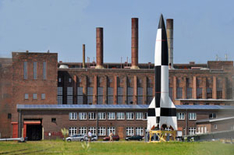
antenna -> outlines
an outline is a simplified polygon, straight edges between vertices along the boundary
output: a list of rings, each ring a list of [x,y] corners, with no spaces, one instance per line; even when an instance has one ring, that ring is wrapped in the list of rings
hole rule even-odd
[[[225,56],[226,61],[228,61],[228,55],[226,53]]]

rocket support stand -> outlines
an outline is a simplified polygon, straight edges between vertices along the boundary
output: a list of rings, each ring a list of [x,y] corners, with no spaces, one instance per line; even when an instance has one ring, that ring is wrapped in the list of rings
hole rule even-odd
[[[177,131],[175,130],[171,131],[161,130],[150,130],[149,133],[149,142],[166,142],[167,140],[167,135],[170,134],[170,138],[169,141],[173,140],[174,142],[176,139]],[[151,139],[154,135],[155,134],[158,136],[159,140],[157,141],[151,141]]]

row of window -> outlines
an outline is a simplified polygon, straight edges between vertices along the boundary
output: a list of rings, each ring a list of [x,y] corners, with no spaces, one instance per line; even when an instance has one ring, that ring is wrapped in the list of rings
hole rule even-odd
[[[29,99],[29,94],[27,93],[25,94],[24,95],[24,99],[27,100]],[[38,99],[38,96],[35,92],[33,95],[33,99]],[[42,95],[41,93],[41,99],[44,100],[46,96],[45,96],[44,92]]]
[[[69,127],[69,135],[71,136],[76,134],[80,134],[87,135],[87,131],[89,131],[94,135],[96,135],[96,128],[97,127],[78,127],[80,128],[74,127]],[[144,127],[126,127],[126,136],[133,136],[134,134],[143,136],[144,135],[143,128]],[[114,127],[98,127],[98,133],[97,135],[99,136],[104,136],[109,135],[110,132],[112,132],[115,136],[116,132],[116,128]]]
[[[177,120],[185,120],[185,113],[179,112],[181,113],[177,113]],[[188,116],[189,120],[196,120],[196,113],[188,113],[189,115]]]
[[[134,120],[134,112],[126,112],[126,116],[124,112],[116,112],[118,113],[112,112],[106,112],[108,113],[102,112],[98,112],[98,120],[107,120],[105,119],[112,120],[125,120],[125,116],[126,118],[126,120]],[[94,112],[79,112],[79,120],[88,120],[86,119],[92,120],[96,120],[97,118],[96,113]],[[140,120],[147,119],[147,113],[140,112],[136,112],[135,114],[135,118],[136,120]],[[70,112],[69,115],[69,120],[77,120],[78,118],[77,112]]]
[[[24,61],[23,66],[24,79],[28,79],[28,62],[26,61]],[[38,68],[37,70],[38,64],[37,62],[33,62],[33,79],[37,79],[38,77],[37,78],[38,74],[37,76]],[[43,75],[43,79],[46,79],[47,74],[46,76],[46,70],[47,66],[46,62],[43,62],[43,70],[42,68],[43,72],[42,70]]]

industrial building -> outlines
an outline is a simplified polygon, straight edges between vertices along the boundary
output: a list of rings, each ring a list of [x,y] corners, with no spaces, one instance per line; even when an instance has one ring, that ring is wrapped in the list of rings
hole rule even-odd
[[[12,58],[0,58],[0,137],[27,137],[31,140],[53,139],[62,137],[61,128],[68,128],[70,135],[78,133],[86,134],[89,129],[101,138],[107,135],[111,131],[122,138],[133,135],[144,135],[147,123],[147,108],[153,97],[154,87],[154,64],[148,63],[142,64],[138,62],[138,18],[132,18],[132,26],[131,63],[103,63],[103,28],[98,27],[96,30],[96,62],[85,62],[85,45],[83,45],[83,62],[58,62],[57,58],[59,54],[47,52],[43,53],[25,52],[12,52]],[[169,64],[171,69],[169,71],[169,91],[171,99],[175,103],[177,110],[177,115],[178,129],[182,135],[200,134],[219,131],[234,130],[234,101],[233,103],[234,92],[233,88],[234,82],[234,72],[233,61],[209,61],[205,64],[196,64],[194,61],[187,64],[174,64],[173,59],[173,19],[167,19],[167,30],[169,50]]]

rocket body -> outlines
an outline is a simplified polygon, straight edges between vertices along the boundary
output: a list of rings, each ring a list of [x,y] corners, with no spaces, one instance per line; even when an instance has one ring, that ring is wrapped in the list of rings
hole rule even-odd
[[[169,96],[169,82],[168,57],[168,51],[167,38],[165,26],[163,16],[161,15],[158,28],[156,37],[155,50],[155,96],[149,106],[148,111],[147,125],[147,129],[150,130],[154,127],[155,127],[161,130],[161,129],[170,128],[174,130],[177,130],[177,124],[176,109],[174,104],[171,100]]]

